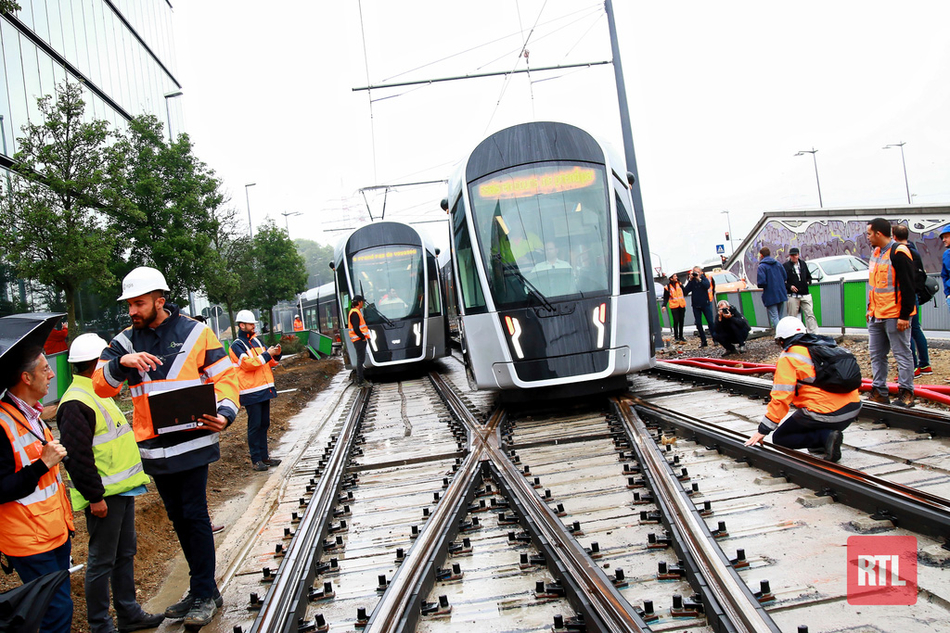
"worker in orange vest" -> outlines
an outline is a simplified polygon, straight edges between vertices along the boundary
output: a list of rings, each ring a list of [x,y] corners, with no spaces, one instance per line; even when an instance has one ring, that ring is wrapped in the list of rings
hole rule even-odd
[[[886,381],[888,369],[887,353],[892,350],[898,369],[898,380],[899,388],[895,404],[905,407],[912,407],[915,403],[913,380],[914,376],[913,358],[910,346],[911,332],[911,319],[916,313],[916,299],[913,258],[908,246],[896,242],[892,239],[890,222],[883,218],[874,218],[867,226],[868,242],[875,248],[869,263],[869,289],[867,314],[870,356],[872,371],[872,388],[869,400],[876,403],[889,404],[890,398]]]
[[[24,584],[50,573],[68,569],[70,565],[71,542],[70,535],[75,530],[70,503],[58,465],[68,453],[53,437],[49,427],[39,418],[43,408],[41,401],[47,394],[55,374],[44,355],[41,338],[35,347],[4,355],[3,385],[7,389],[0,403],[0,424],[6,440],[0,440],[0,548]],[[70,632],[73,610],[69,581],[64,581],[55,591],[41,625],[43,631],[66,633]]]
[[[669,283],[664,291],[663,302],[663,308],[669,307],[673,332],[673,338],[675,342],[682,343],[686,343],[683,332],[686,308],[686,301],[683,292],[683,288],[678,279],[678,275],[674,273],[669,277]]]
[[[366,354],[366,346],[369,335],[369,330],[362,313],[364,302],[362,295],[354,295],[351,304],[351,308],[348,314],[349,334],[356,353],[356,358],[354,364],[355,380],[358,387],[370,386],[369,382],[365,380],[363,372]]]
[[[293,324],[293,331],[303,331],[305,328],[300,316],[295,314]]]

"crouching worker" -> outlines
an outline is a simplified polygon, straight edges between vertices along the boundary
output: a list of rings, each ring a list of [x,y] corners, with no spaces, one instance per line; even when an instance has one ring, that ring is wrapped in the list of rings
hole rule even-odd
[[[716,323],[713,333],[713,339],[725,348],[725,355],[729,355],[744,351],[744,345],[748,337],[751,328],[748,322],[737,308],[731,305],[724,300],[718,303]]]
[[[836,347],[831,337],[808,334],[802,322],[796,317],[784,317],[776,326],[776,343],[785,349],[777,362],[768,408],[757,430],[745,444],[749,446],[761,443],[768,434],[774,431],[773,444],[793,449],[809,448],[811,452],[823,452],[826,459],[835,463],[841,458],[842,432],[857,416],[861,408],[858,390],[861,380],[860,371],[854,358],[848,351]],[[795,412],[783,421],[792,405],[796,407]]]

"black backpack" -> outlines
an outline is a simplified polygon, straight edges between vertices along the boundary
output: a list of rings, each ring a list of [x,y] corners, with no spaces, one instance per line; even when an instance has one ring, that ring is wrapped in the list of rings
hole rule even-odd
[[[807,383],[833,393],[848,393],[857,389],[862,385],[862,379],[861,370],[855,357],[851,352],[838,346],[829,338],[828,341],[818,342],[811,344],[802,342],[797,343],[807,347],[814,365],[816,374],[813,382]]]
[[[924,269],[920,255],[914,249],[910,249],[914,266],[914,287],[918,302],[921,306],[927,303],[938,293],[939,285],[936,279],[929,277]],[[891,258],[898,244],[895,243],[891,251]]]

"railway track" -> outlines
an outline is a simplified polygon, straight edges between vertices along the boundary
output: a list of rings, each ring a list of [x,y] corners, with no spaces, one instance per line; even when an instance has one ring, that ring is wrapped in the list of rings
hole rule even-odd
[[[946,580],[943,532],[948,524],[943,492],[949,484],[945,440],[868,421],[860,433],[886,436],[875,444],[865,437],[852,451],[877,471],[876,504],[883,488],[904,488],[903,504],[918,503],[914,516],[895,501],[873,513],[857,494],[837,483],[824,489],[813,482],[834,474],[850,481],[856,475],[807,456],[779,454],[778,467],[758,454],[738,455],[731,446],[756,425],[765,403],[740,394],[648,374],[635,375],[628,397],[577,403],[557,411],[504,410],[485,393],[465,393],[463,373],[458,370],[439,376],[373,386],[372,391],[348,388],[342,413],[314,434],[313,447],[301,454],[271,516],[263,525],[226,588],[226,616],[212,625],[228,631],[354,631],[646,631],[653,630],[776,631],[811,625],[812,630],[834,630],[858,623],[873,628],[880,616],[908,631],[932,630],[933,623],[950,620],[950,583]],[[846,604],[847,537],[863,533],[909,534],[920,542],[918,606],[860,609]],[[920,467],[909,464],[905,444],[930,443]],[[723,435],[710,439],[697,428],[714,421]],[[818,469],[811,480],[791,467]]]

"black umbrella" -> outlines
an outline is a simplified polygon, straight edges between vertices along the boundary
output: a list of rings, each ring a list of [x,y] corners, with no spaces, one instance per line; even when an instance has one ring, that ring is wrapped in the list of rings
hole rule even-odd
[[[25,633],[38,631],[54,593],[69,576],[69,570],[60,570],[42,576],[21,586],[0,594],[0,631],[7,632]]]
[[[64,315],[60,313],[29,313],[6,316],[0,319],[0,390],[15,382],[17,370],[24,364],[26,353],[37,348],[41,349],[55,326]]]

